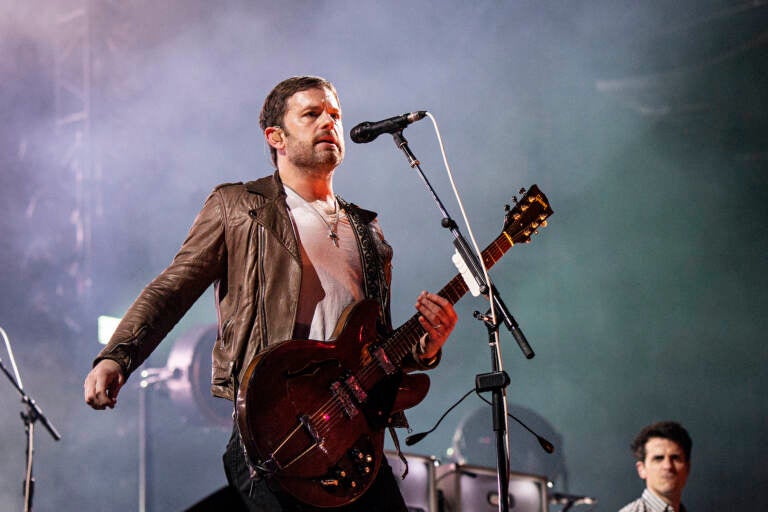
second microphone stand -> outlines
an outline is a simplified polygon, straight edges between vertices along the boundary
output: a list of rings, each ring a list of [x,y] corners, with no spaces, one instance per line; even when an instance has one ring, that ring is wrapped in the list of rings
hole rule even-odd
[[[59,441],[61,436],[36,403],[24,390],[18,382],[5,367],[0,358],[0,369],[7,377],[20,395],[22,403],[26,404],[26,412],[19,413],[24,424],[26,436],[26,461],[24,485],[24,512],[30,512],[32,509],[34,490],[33,464],[35,423],[39,420],[56,442]]]
[[[486,283],[485,274],[479,260],[459,231],[455,222],[448,214],[446,209],[420,167],[420,162],[411,151],[401,129],[392,134],[397,147],[403,151],[411,167],[417,170],[428,191],[435,201],[442,215],[441,225],[452,232],[456,249],[477,281],[481,293],[488,295],[501,319],[510,331],[527,359],[531,359],[535,355],[514,318],[508,310],[495,287]],[[509,376],[501,368],[501,362],[498,346],[498,328],[500,324],[486,319],[492,358],[492,372],[476,376],[476,387],[478,391],[493,391],[493,423],[496,436],[499,508],[500,512],[509,512],[509,494],[508,490],[509,474],[509,456],[507,448],[506,411],[507,410],[505,388],[510,382]]]

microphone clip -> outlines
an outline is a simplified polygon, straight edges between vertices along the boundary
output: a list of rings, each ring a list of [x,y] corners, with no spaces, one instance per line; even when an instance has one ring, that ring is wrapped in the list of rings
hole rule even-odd
[[[475,386],[475,391],[478,393],[489,391],[500,390],[506,387],[510,384],[510,376],[504,371],[498,371],[494,372],[486,373],[476,375]]]

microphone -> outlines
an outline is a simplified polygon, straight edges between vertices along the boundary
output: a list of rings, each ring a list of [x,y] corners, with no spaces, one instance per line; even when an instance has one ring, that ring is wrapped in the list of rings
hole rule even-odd
[[[363,122],[354,127],[350,132],[350,137],[353,142],[358,143],[367,143],[373,141],[382,133],[394,133],[401,130],[410,124],[426,117],[427,111],[417,111],[404,114],[375,122]]]

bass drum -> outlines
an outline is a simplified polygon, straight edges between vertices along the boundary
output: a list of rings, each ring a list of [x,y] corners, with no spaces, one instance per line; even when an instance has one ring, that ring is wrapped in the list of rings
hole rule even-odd
[[[203,426],[232,429],[234,405],[231,401],[213,396],[210,390],[211,384],[212,350],[217,337],[217,325],[199,326],[188,331],[175,342],[168,357],[167,366],[172,376],[166,383],[171,400],[182,409],[182,414],[190,423]]]

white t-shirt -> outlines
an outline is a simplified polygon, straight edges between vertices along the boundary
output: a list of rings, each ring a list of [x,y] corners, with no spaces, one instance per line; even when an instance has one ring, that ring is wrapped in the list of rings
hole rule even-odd
[[[339,208],[338,223],[334,225],[333,217],[325,213],[323,202],[316,202],[314,207],[286,185],[287,202],[298,240],[302,263],[302,277],[299,308],[293,337],[297,339],[329,340],[345,307],[364,298],[362,264],[356,238],[346,213]],[[338,245],[330,236],[331,227],[336,231]]]

